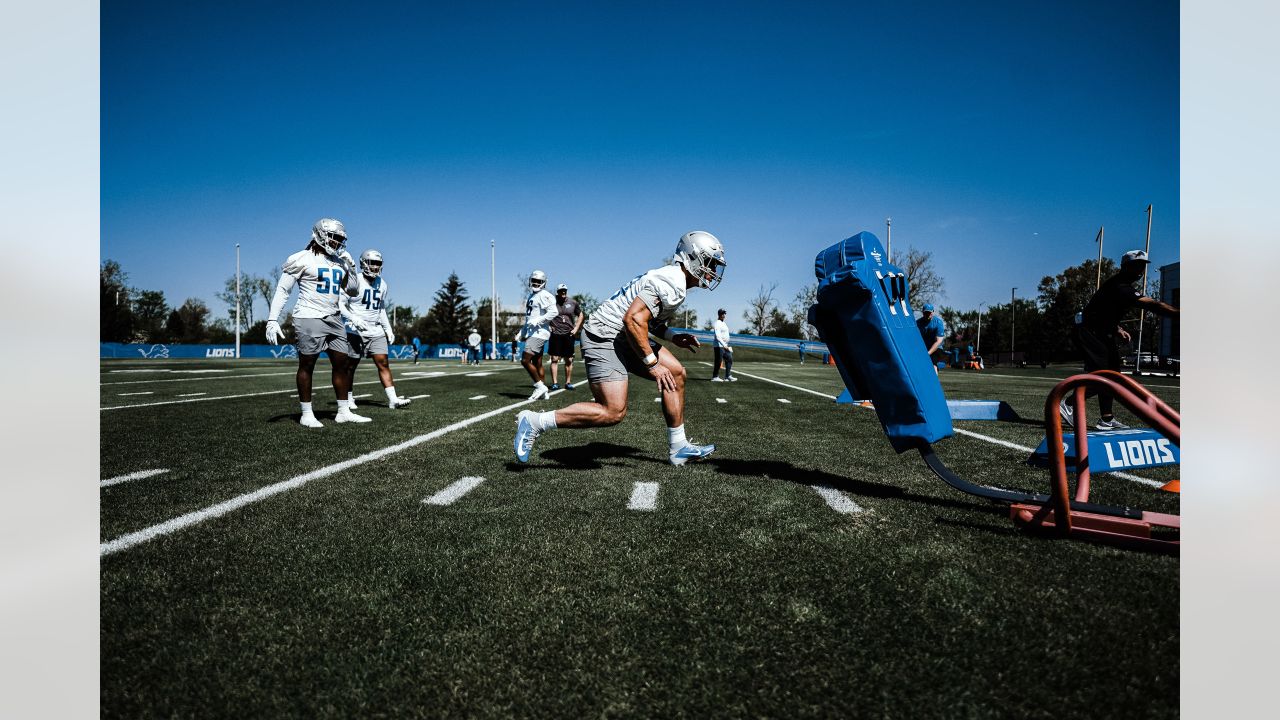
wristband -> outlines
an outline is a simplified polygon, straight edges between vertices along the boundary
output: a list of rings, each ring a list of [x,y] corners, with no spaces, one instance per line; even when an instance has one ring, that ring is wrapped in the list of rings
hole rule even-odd
[[[642,361],[648,368],[652,368],[654,366],[658,364],[657,356],[653,353],[650,353],[644,357]]]
[[[676,334],[673,329],[668,327],[664,331],[663,338],[671,342]]]

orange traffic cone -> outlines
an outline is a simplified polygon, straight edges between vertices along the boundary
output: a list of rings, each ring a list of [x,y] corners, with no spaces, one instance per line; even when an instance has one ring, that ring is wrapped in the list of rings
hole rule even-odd
[[[1180,481],[1178,478],[1167,483],[1161,487],[1161,489],[1169,492],[1176,493],[1180,493]]]

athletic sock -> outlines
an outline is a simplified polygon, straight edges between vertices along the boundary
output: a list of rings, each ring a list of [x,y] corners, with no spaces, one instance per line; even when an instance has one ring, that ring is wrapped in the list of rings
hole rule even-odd
[[[347,398],[348,405],[353,399],[353,391],[349,391]]]
[[[385,388],[384,389],[388,399],[391,402],[395,402],[398,398],[394,386],[390,386]]]
[[[555,417],[555,411],[547,411],[545,412],[537,413],[533,423],[536,429],[540,431],[545,431],[557,428]]]
[[[301,412],[303,416],[309,415],[313,415],[312,402],[300,402]]]
[[[338,410],[339,413],[346,412],[348,409],[348,400],[342,399],[337,400]]]
[[[668,427],[668,434],[670,449],[675,450],[687,444],[684,425],[672,428]]]

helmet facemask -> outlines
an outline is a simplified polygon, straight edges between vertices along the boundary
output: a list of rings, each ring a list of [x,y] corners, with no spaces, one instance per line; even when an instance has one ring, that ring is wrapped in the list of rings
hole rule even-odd
[[[341,222],[331,219],[325,218],[314,224],[312,232],[312,241],[320,247],[324,252],[335,255],[344,249],[347,239],[345,229]]]
[[[363,274],[368,277],[373,278],[379,277],[383,266],[383,259],[380,253],[375,250],[367,250],[361,255],[360,262],[360,267]]]

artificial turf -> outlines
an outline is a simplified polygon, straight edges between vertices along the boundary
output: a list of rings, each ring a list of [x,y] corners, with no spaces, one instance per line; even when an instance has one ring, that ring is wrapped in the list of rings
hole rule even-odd
[[[718,444],[710,462],[676,469],[666,463],[665,434],[652,383],[632,382],[630,416],[616,428],[543,434],[528,465],[516,463],[511,447],[516,409],[102,558],[101,695],[103,717],[585,717],[1039,717],[1176,716],[1178,704],[1178,558],[1027,535],[1015,529],[1001,507],[958,493],[931,476],[917,457],[892,453],[873,412],[756,378],[765,378],[833,396],[843,389],[833,367],[743,352],[739,383],[712,383],[701,353],[683,357],[689,370],[687,428],[693,440]],[[158,467],[169,472],[101,489],[103,542],[523,400],[529,378],[509,364],[395,363],[401,395],[431,394],[403,410],[389,410],[370,367],[361,367],[357,392],[371,424],[298,427],[289,362],[103,362],[102,411],[102,479]],[[1008,400],[1025,421],[956,423],[956,427],[1027,447],[1040,442],[1044,397],[1065,369],[942,373],[950,397]],[[974,482],[1045,491],[1048,475],[1008,448],[959,434],[937,450],[958,473]],[[1111,475],[1094,483],[1096,500],[1177,513],[1177,497]],[[446,507],[421,502],[463,477],[485,478],[474,490]],[[626,509],[635,482],[655,482],[660,488],[654,511]],[[848,515],[834,512],[814,488],[833,487],[861,509]],[[584,386],[533,405],[552,409],[590,396]],[[316,408],[332,412],[332,393],[317,372]],[[121,406],[274,391],[249,397],[127,408]],[[1156,392],[1177,406],[1177,382],[1158,378]],[[1168,468],[1137,473],[1160,481],[1177,475]]]

